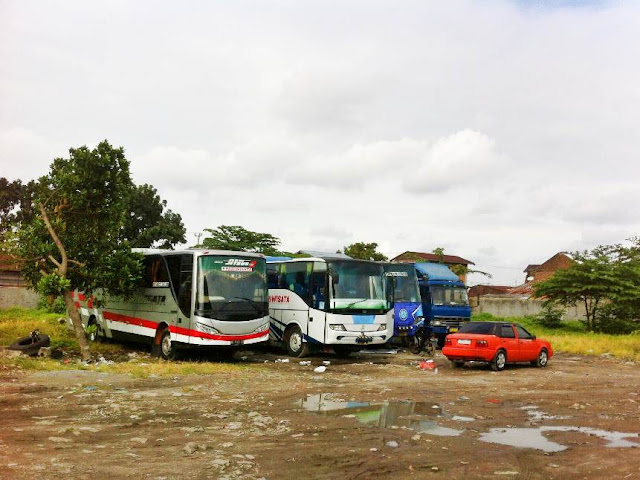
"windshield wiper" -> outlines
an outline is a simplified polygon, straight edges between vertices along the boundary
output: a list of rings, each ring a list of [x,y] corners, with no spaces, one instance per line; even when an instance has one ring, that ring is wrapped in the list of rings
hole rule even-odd
[[[347,305],[345,308],[350,308],[359,303],[364,302],[369,300],[371,299],[365,298],[358,300]]]

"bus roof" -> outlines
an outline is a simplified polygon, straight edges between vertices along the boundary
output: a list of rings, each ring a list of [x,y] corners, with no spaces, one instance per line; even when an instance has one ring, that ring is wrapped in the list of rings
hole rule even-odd
[[[365,263],[369,263],[380,264],[377,262],[367,260],[355,259],[351,257],[345,256],[326,256],[328,257],[320,256],[315,256],[313,257],[297,257],[293,258],[289,257],[266,257],[267,263],[274,263],[297,262],[326,262],[338,260],[341,261],[345,261]]]
[[[265,258],[265,256],[259,253],[236,251],[209,249],[186,249],[174,250],[164,249],[142,248],[135,248],[131,251],[148,255],[164,255],[183,254],[187,253],[197,255],[213,255],[236,256],[241,256],[259,258]]]

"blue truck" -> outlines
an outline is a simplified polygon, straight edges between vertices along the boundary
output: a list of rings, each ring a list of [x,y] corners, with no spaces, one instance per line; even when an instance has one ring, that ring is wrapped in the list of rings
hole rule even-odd
[[[412,264],[406,263],[383,263],[384,271],[387,281],[387,291],[391,293],[392,300],[394,307],[394,338],[409,339],[415,335],[417,323],[423,318],[423,308],[420,295],[416,273],[416,270]]]
[[[457,332],[463,323],[470,321],[471,312],[465,284],[444,264],[426,262],[412,264],[416,271],[422,304],[422,310],[425,323],[438,338],[438,344],[441,348],[448,333]]]

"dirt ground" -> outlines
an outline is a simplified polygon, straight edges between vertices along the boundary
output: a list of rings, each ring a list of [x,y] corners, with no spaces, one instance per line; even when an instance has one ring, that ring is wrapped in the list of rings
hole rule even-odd
[[[544,370],[528,366],[509,366],[500,374],[479,363],[455,370],[439,352],[435,359],[437,370],[419,370],[420,357],[408,353],[386,354],[360,353],[344,361],[329,354],[306,358],[311,364],[299,364],[300,360],[277,361],[285,357],[272,350],[236,353],[236,363],[250,366],[220,375],[140,378],[82,370],[24,373],[9,369],[0,372],[0,478],[109,479],[132,478],[159,479],[401,479],[405,478],[480,479],[640,479],[640,365],[608,358],[556,355]],[[323,374],[313,370],[329,361]]]

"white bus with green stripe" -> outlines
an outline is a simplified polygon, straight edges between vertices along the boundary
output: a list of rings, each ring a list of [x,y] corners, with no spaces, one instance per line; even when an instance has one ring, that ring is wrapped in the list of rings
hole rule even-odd
[[[131,299],[96,294],[97,300],[76,292],[76,302],[91,339],[109,338],[140,341],[151,343],[153,353],[166,359],[172,357],[177,349],[183,347],[207,347],[220,348],[267,342],[269,334],[268,293],[266,281],[266,265],[264,256],[252,253],[215,250],[185,250],[179,251],[148,249],[135,250],[144,255],[144,273],[139,286]]]
[[[271,320],[271,340],[284,346],[291,357],[303,357],[311,351],[331,347],[338,355],[347,355],[368,345],[385,344],[393,334],[393,320],[392,305],[387,291],[383,265],[377,263],[352,259],[338,254],[295,259],[272,257],[267,257],[267,274],[269,286],[269,309]]]

